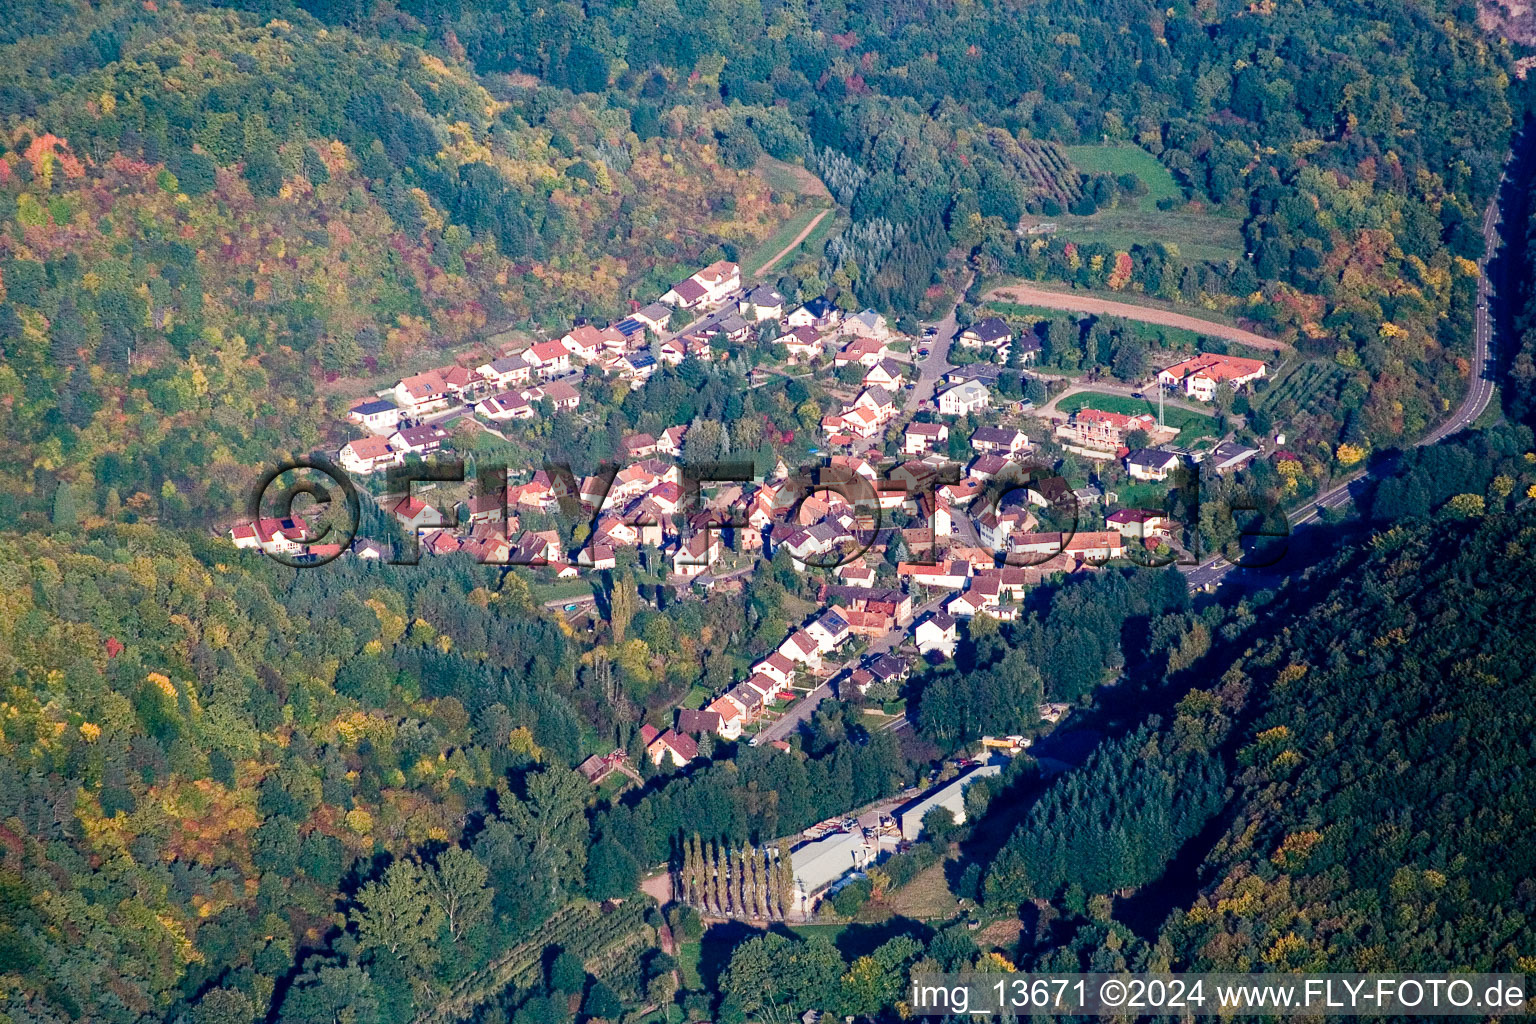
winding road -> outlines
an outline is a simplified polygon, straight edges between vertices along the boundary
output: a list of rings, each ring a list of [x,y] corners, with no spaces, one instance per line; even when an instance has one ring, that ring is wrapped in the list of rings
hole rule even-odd
[[[1480,260],[1471,380],[1465,397],[1451,416],[1416,442],[1415,447],[1431,445],[1470,427],[1487,409],[1495,392],[1495,368],[1492,356],[1494,333],[1491,309],[1492,287],[1488,274],[1488,264],[1500,243],[1497,195],[1485,211],[1482,229],[1486,251]],[[1304,507],[1289,515],[1291,530],[1315,521],[1325,509],[1336,509],[1352,501],[1352,487],[1372,473],[1370,469],[1362,469],[1343,479]],[[1198,566],[1181,567],[1192,591],[1217,582],[1238,566],[1219,557]]]

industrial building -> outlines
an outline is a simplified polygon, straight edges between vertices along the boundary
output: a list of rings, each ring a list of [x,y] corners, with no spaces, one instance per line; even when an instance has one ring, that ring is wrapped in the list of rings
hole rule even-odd
[[[995,761],[977,767],[920,797],[897,812],[902,838],[909,841],[917,840],[922,831],[922,822],[925,815],[935,807],[943,807],[951,811],[957,824],[965,822],[964,790],[979,779],[996,776],[1001,773],[1005,761]]]
[[[794,908],[808,913],[814,905],[813,900],[835,883],[871,864],[876,857],[876,849],[866,841],[861,828],[846,832],[840,832],[803,844],[791,852],[791,862],[794,879]]]

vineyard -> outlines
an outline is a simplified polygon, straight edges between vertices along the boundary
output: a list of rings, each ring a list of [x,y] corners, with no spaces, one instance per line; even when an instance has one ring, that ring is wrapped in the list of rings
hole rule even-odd
[[[1299,363],[1289,371],[1277,376],[1274,381],[1257,400],[1256,406],[1274,414],[1289,418],[1297,412],[1316,413],[1322,411],[1321,404],[1332,400],[1343,371],[1336,364],[1311,361]]]
[[[777,848],[723,846],[712,841],[704,842],[695,836],[685,843],[677,879],[677,885],[682,901],[711,915],[752,919],[782,920],[793,901],[793,869],[787,842],[781,841]]]
[[[460,980],[431,1012],[418,1016],[412,1024],[450,1024],[470,1017],[478,1007],[508,987],[526,989],[536,986],[542,979],[545,952],[551,945],[579,957],[594,976],[600,977],[624,959],[638,961],[637,948],[653,941],[644,919],[649,900],[634,897],[617,905],[603,905],[583,900],[568,904],[542,925],[533,935],[504,952],[484,967]]]
[[[1033,198],[1049,196],[1055,199],[1064,207],[1068,207],[1082,195],[1081,176],[1073,166],[1062,147],[1054,143],[1030,139],[1018,141],[1004,129],[994,129],[989,135],[989,142],[1005,163],[1012,167],[1026,184]]]

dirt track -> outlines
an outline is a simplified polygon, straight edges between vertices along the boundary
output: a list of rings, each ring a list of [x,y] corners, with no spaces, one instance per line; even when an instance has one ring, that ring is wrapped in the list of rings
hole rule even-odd
[[[822,211],[808,223],[804,229],[787,245],[769,260],[757,268],[753,273],[754,278],[760,277],[801,244],[824,218],[829,215],[832,211],[828,209]]]
[[[990,290],[983,297],[984,301],[1000,300],[1095,315],[1112,316],[1183,329],[1243,344],[1254,348],[1282,352],[1291,349],[1287,344],[1240,328],[1155,307],[1115,301],[1078,293],[1057,291],[1026,284],[1018,284]]]

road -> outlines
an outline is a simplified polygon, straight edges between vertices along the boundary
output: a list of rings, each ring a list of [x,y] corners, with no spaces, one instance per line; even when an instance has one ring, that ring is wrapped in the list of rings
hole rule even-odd
[[[1189,330],[1203,335],[1223,338],[1255,348],[1276,351],[1290,351],[1290,346],[1283,342],[1243,329],[1156,307],[1117,301],[1080,293],[1058,291],[1029,284],[1017,284],[994,289],[983,295],[983,301],[1006,301],[1098,316],[1111,316]]]
[[[1493,326],[1491,308],[1492,289],[1488,274],[1488,263],[1499,245],[1497,193],[1485,212],[1482,231],[1485,242],[1485,255],[1480,259],[1471,379],[1466,395],[1451,417],[1417,441],[1415,447],[1431,445],[1470,427],[1487,410],[1495,391],[1493,358]],[[1352,487],[1371,472],[1363,469],[1344,478],[1303,508],[1289,514],[1291,529],[1311,523],[1319,517],[1324,509],[1336,509],[1352,501]],[[1219,581],[1237,566],[1219,557],[1197,567],[1182,568],[1192,591]]]
[[[825,681],[796,703],[780,718],[759,732],[750,742],[755,746],[785,738],[809,721],[822,700],[832,695],[837,680],[854,669],[862,660],[876,657],[894,649],[907,635],[907,628],[899,628],[890,631],[873,641],[865,652],[835,668]],[[912,621],[916,622],[948,601],[954,594],[944,593],[935,597],[914,611]]]
[[[938,381],[953,368],[948,359],[948,355],[959,329],[956,316],[958,301],[943,320],[934,325],[936,333],[933,337],[921,339],[919,346],[928,346],[930,355],[925,359],[916,364],[919,376],[908,396],[905,411],[909,416],[917,411],[923,403],[933,397]],[[963,296],[970,287],[974,277],[970,277],[958,291]]]

